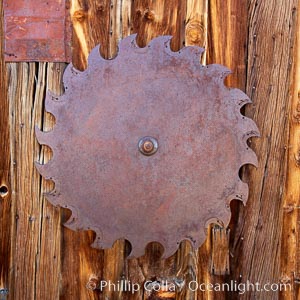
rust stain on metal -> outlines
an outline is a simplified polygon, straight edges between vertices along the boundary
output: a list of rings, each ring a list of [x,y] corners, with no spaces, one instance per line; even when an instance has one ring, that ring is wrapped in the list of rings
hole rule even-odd
[[[10,62],[29,61],[40,61],[67,62],[71,62],[71,24],[69,14],[69,5],[68,0],[51,0],[47,1],[23,0],[18,1],[12,0],[4,0],[4,15],[5,37],[5,60]]]
[[[241,90],[228,88],[224,84],[224,78],[230,73],[228,69],[219,65],[201,66],[199,59],[203,49],[196,47],[187,47],[178,52],[172,52],[169,45],[171,37],[164,36],[154,39],[146,48],[139,48],[133,35],[120,42],[118,56],[112,60],[105,60],[100,55],[98,46],[90,53],[87,70],[80,72],[70,64],[64,74],[65,94],[59,97],[49,94],[46,99],[46,110],[56,117],[57,124],[52,132],[35,131],[39,142],[50,146],[54,153],[51,161],[44,165],[37,164],[38,171],[45,177],[55,182],[55,189],[46,197],[55,205],[60,205],[72,209],[72,216],[65,226],[75,230],[93,230],[98,234],[93,246],[101,248],[111,247],[116,239],[125,238],[132,244],[132,256],[142,255],[147,244],[152,241],[160,242],[165,248],[164,257],[168,256],[175,252],[180,241],[187,239],[197,248],[205,239],[205,226],[211,221],[226,227],[230,219],[229,201],[236,199],[246,202],[248,195],[248,185],[239,179],[239,170],[244,164],[257,164],[256,154],[247,146],[247,138],[259,135],[255,123],[240,113],[241,107],[251,101]],[[143,137],[154,137],[160,147],[153,156],[142,155],[138,145]]]

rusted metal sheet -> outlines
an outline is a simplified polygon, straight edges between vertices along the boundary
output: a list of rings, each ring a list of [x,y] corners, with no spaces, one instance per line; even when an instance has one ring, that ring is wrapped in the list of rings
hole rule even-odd
[[[5,37],[5,60],[10,62],[27,61],[38,61],[69,62],[71,59],[71,24],[69,14],[69,6],[66,0],[51,0],[47,1],[25,0],[4,0],[4,15]]]
[[[103,248],[110,247],[116,239],[123,238],[128,239],[132,245],[132,256],[143,255],[146,244],[152,241],[160,242],[165,248],[164,257],[172,254],[177,248],[180,241],[187,239],[197,248],[205,239],[205,226],[210,222],[216,222],[223,226],[228,224],[230,217],[229,203],[233,198],[245,202],[248,196],[248,186],[239,179],[239,170],[245,164],[257,164],[256,156],[246,143],[249,137],[258,135],[258,131],[253,121],[240,114],[241,107],[251,101],[241,90],[227,88],[222,81],[230,72],[225,67],[218,65],[201,66],[198,59],[203,49],[196,47],[187,47],[178,52],[171,52],[169,45],[170,37],[155,38],[146,48],[138,48],[133,35],[120,42],[118,56],[112,60],[105,60],[99,55],[99,46],[90,53],[87,71],[81,72],[69,65],[64,74],[65,95],[59,96],[48,94],[45,108],[56,117],[56,126],[52,132],[43,132],[37,129],[37,137],[40,143],[49,145],[53,151],[53,158],[48,164],[36,166],[43,176],[55,182],[55,189],[47,196],[51,203],[72,209],[72,216],[66,225],[75,230],[93,229],[97,235],[94,246]]]

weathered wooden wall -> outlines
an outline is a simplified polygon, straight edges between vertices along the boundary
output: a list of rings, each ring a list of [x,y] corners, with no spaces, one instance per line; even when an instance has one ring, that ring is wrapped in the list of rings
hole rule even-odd
[[[44,96],[47,89],[59,94],[63,92],[61,77],[66,64],[60,63],[16,63],[0,64],[1,111],[0,116],[0,286],[0,298],[5,296],[5,289],[9,290],[8,299],[237,299],[295,299],[299,297],[300,262],[299,258],[300,146],[299,58],[300,44],[296,37],[299,0],[183,0],[71,0],[71,12],[74,34],[73,47],[73,63],[79,69],[86,69],[88,52],[98,43],[102,44],[101,53],[106,58],[116,56],[118,40],[132,33],[137,33],[138,44],[143,47],[155,36],[164,34],[173,35],[172,49],[177,50],[186,45],[198,45],[207,48],[202,63],[221,63],[232,69],[233,73],[227,80],[227,84],[244,89],[255,103],[246,109],[246,114],[256,120],[261,132],[261,139],[254,139],[251,144],[259,158],[259,168],[248,167],[242,173],[244,179],[249,182],[250,195],[246,209],[236,202],[232,206],[233,217],[230,226],[230,247],[227,246],[227,231],[217,227],[209,227],[207,242],[197,251],[193,251],[188,244],[182,244],[176,254],[165,260],[160,260],[162,248],[156,244],[149,245],[144,257],[127,261],[128,243],[124,241],[117,241],[112,249],[101,251],[88,247],[94,237],[93,232],[72,232],[61,225],[68,216],[68,212],[51,206],[43,196],[43,191],[51,189],[52,183],[43,181],[34,168],[34,161],[47,161],[51,156],[51,150],[38,144],[34,136],[34,127],[37,123],[43,130],[50,130],[55,122],[52,117],[44,112]],[[193,292],[184,287],[182,291],[149,295],[144,291],[134,294],[109,291],[90,290],[86,286],[88,282],[90,287],[99,279],[117,281],[123,278],[140,283],[148,279],[168,279],[174,282],[195,280],[208,283],[237,281],[268,282],[290,282],[293,286],[293,291],[280,293],[250,292],[243,294],[220,292]],[[4,31],[0,29],[2,42]]]

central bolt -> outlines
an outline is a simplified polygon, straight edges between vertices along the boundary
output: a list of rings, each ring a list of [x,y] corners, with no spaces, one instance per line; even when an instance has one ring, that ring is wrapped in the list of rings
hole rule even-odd
[[[142,154],[150,156],[156,152],[158,148],[158,144],[156,139],[152,137],[143,137],[139,142],[139,149]]]
[[[148,153],[152,151],[154,147],[153,143],[149,140],[150,141],[145,141],[142,146],[144,151]]]

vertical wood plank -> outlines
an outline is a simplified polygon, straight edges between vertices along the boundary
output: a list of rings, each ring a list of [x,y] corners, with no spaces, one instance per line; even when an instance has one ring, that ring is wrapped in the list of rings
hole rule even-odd
[[[197,46],[207,48],[208,30],[208,0],[187,0],[187,7],[185,33],[185,46]],[[205,51],[202,56],[201,61],[202,64],[206,64],[206,57],[207,51]]]
[[[0,2],[0,9],[1,20],[0,25],[0,59],[0,154],[1,152],[0,161],[0,292],[5,296],[11,288],[8,281],[9,275],[9,271],[11,260],[10,250],[11,234],[11,196],[10,173],[10,153],[9,120],[9,105],[7,95],[7,87],[5,67],[3,51],[4,51],[2,41],[4,40],[3,25],[3,2]]]
[[[109,57],[113,57],[117,55],[117,48],[119,41],[129,35],[131,30],[130,25],[131,12],[131,8],[130,1],[126,0],[113,0],[111,3],[110,26],[109,55]],[[114,244],[113,248],[105,251],[104,272],[104,280],[111,280],[111,282],[121,282],[128,279],[128,268],[126,259],[129,254],[130,249],[130,245],[127,241],[121,240],[117,240]],[[103,294],[104,297],[108,297],[112,295],[117,299],[129,299],[132,295],[128,295],[128,293],[122,291],[116,292],[106,290]]]
[[[186,1],[173,0],[169,1],[139,0],[137,0],[132,2],[132,32],[137,33],[137,42],[140,47],[144,47],[153,38],[160,35],[169,35],[173,36],[171,43],[171,50],[176,51],[183,47],[185,34]]]
[[[63,234],[62,249],[61,258],[62,256],[61,277],[60,299],[101,299],[100,294],[98,290],[91,290],[91,285],[89,282],[91,278],[101,278],[103,270],[103,251],[91,248],[90,246],[94,239],[94,234],[91,232],[74,232],[68,229],[64,228]],[[65,212],[63,216],[64,222],[67,218]]]
[[[121,27],[122,33],[122,37],[125,37],[130,35],[132,29],[131,27],[132,23],[131,25],[132,15],[131,17],[132,9],[131,11],[132,1],[130,0],[122,0],[121,16],[122,20],[122,29]]]
[[[205,283],[209,282],[209,266],[211,262],[210,258],[211,242],[211,237],[210,235],[212,228],[210,224],[207,229],[207,238],[203,245],[198,250],[194,251],[191,249],[189,244],[183,243],[179,249],[177,255],[177,276],[185,282],[183,288],[178,290],[176,297],[176,299],[205,299],[206,295],[206,292],[200,292],[199,289],[194,290],[195,287],[193,282],[201,283]],[[206,64],[207,47],[208,37],[208,1],[191,0],[187,0],[187,4],[185,24],[185,46],[198,46],[206,49],[201,58],[201,63]]]
[[[247,21],[248,13],[246,0],[232,0],[226,1],[211,0],[209,2],[208,25],[207,63],[216,63],[224,65],[231,69],[233,73],[227,79],[227,85],[245,90],[246,74],[246,63],[247,27]]]
[[[30,298],[34,298],[35,287],[36,257],[38,250],[38,235],[34,234],[40,229],[39,215],[40,202],[36,201],[39,197],[39,177],[35,172],[33,165],[34,161],[37,157],[37,144],[34,138],[33,129],[33,125],[36,121],[35,114],[39,108],[40,102],[34,107],[34,78],[36,74],[36,65],[33,63],[21,63],[19,64],[9,64],[10,83],[12,83],[9,88],[10,110],[11,140],[15,142],[11,145],[12,149],[11,159],[13,163],[12,176],[13,204],[12,208],[15,219],[14,225],[15,229],[13,233],[15,239],[13,247],[14,254],[12,268],[11,284],[13,287],[11,296],[13,299]],[[29,106],[33,110],[27,110]],[[26,278],[23,274],[27,274]]]
[[[86,287],[91,277],[100,278],[103,270],[103,251],[91,248],[91,245],[95,237],[92,231],[76,232],[72,231],[63,226],[62,224],[67,221],[70,215],[69,211],[63,210],[60,215],[53,215],[52,218],[56,218],[56,229],[52,228],[52,231],[57,231],[56,241],[61,243],[54,244],[60,252],[53,255],[53,259],[57,260],[58,267],[60,268],[60,281],[58,286],[59,296],[60,299],[99,299],[99,292],[94,292]],[[55,64],[49,64],[48,75],[48,86],[49,90],[58,95],[63,93],[62,75],[66,64]],[[52,211],[56,209],[51,204],[47,202],[46,210]],[[48,212],[46,218],[47,223],[49,223],[50,215],[53,213]],[[47,227],[45,227],[43,231],[43,235],[47,234]],[[54,123],[51,119],[48,126],[52,127]],[[51,255],[47,260],[52,259]],[[47,119],[47,114],[43,117]]]
[[[199,256],[198,262],[199,270],[197,275],[198,275],[197,283],[201,284],[205,284],[212,283],[213,281],[213,277],[211,273],[210,274],[210,269],[209,265],[211,261],[211,256],[212,242],[211,244],[212,236],[212,225],[209,225],[207,231],[207,238],[205,242],[199,249],[198,258]],[[212,293],[205,288],[203,289],[197,289],[196,298],[201,300],[208,299],[214,299]],[[195,288],[194,284],[192,287]]]
[[[94,239],[94,234],[91,232],[73,232],[65,228],[63,232],[62,257],[62,285],[60,298],[65,299],[101,299],[101,294],[99,290],[92,290],[98,287],[91,284],[90,279],[96,279],[96,286],[103,277],[106,269],[110,272],[111,261],[111,257],[107,257],[107,252],[91,248],[90,246]],[[72,0],[70,10],[73,27],[73,63],[76,68],[80,70],[87,68],[87,57],[93,47],[100,43],[101,47],[100,51],[102,56],[106,58],[111,57],[111,48],[109,42],[111,39],[111,33],[110,15],[113,8],[113,2],[106,0],[99,0],[95,1],[89,0]],[[64,213],[64,221],[68,218],[68,214]],[[112,282],[116,279],[113,275]]]
[[[87,58],[89,53],[97,44],[101,44],[100,51],[104,58],[109,58],[109,47],[110,25],[110,16],[111,2],[108,0],[71,0],[71,5],[70,10],[73,29],[73,56],[72,61],[75,67],[80,70],[86,69],[87,65]]]
[[[280,283],[290,284],[293,288],[290,290],[283,291],[279,294],[281,299],[298,299],[300,296],[299,292],[300,270],[300,183],[300,99],[300,19],[298,14],[296,31],[297,33],[295,44],[291,50],[293,53],[293,80],[291,88],[291,108],[289,114],[289,133],[288,142],[286,146],[288,155],[288,160],[286,185],[286,189],[284,194],[282,214],[283,214],[283,219],[281,253]],[[298,7],[293,7],[294,13],[300,10],[300,2],[298,2]]]
[[[219,275],[225,275],[229,273],[229,234],[230,230],[225,228],[218,227],[217,225],[214,225],[212,229],[212,239],[211,244],[212,242],[211,257],[211,267],[210,269],[212,274]]]
[[[12,261],[10,281],[12,287],[10,295],[12,299],[34,298],[38,297],[44,299],[57,298],[59,293],[59,256],[60,232],[59,213],[54,213],[55,209],[51,207],[52,213],[44,215],[47,204],[44,199],[41,179],[34,166],[34,162],[45,159],[50,156],[49,150],[41,148],[36,141],[34,131],[35,124],[41,127],[43,118],[43,102],[46,86],[47,63],[16,63],[7,65],[8,70],[10,110],[10,120],[12,148],[11,155],[12,164],[11,175],[13,179],[12,185],[13,197],[12,209],[13,221],[13,232],[14,242],[12,246]]]
[[[177,281],[184,283],[182,287],[176,290],[176,299],[195,299],[197,295],[197,291],[192,289],[193,285],[192,282],[198,282],[199,280],[203,281],[203,277],[199,277],[199,269],[208,270],[208,264],[206,260],[203,264],[199,264],[199,254],[203,247],[198,250],[194,250],[190,243],[182,242],[176,254],[176,277]]]
[[[245,50],[247,42],[247,0],[232,0],[224,2],[224,1],[211,0],[208,4],[208,30],[206,58],[206,63],[209,64],[217,63],[225,66],[232,70],[232,75],[226,78],[226,84],[237,87],[245,91],[246,73],[246,52]],[[224,275],[230,273],[229,258],[229,240],[227,228],[219,228],[211,225],[210,240],[205,241],[211,244],[209,248],[201,248],[210,251],[204,255],[206,257],[209,264],[207,271],[203,270],[205,277],[205,283],[215,283],[220,284],[225,283],[226,279]],[[200,299],[205,299],[212,297],[215,299],[222,299],[226,296],[225,292],[220,291],[216,292],[206,292],[199,295]],[[232,215],[238,212],[238,203],[235,202],[231,205]],[[233,216],[230,227],[230,232],[234,234],[234,218]],[[203,256],[203,252],[198,256]]]
[[[122,37],[122,22],[123,24],[122,15],[122,0],[113,0],[111,1],[110,16],[110,29],[109,50],[109,57],[113,57],[118,54],[117,53],[117,47],[118,43]]]
[[[247,167],[244,177],[249,183],[250,187],[249,199],[237,226],[234,244],[232,251],[234,258],[232,262],[233,280],[242,281],[258,282],[262,284],[269,282],[278,283],[280,279],[280,268],[283,216],[283,197],[286,181],[287,163],[288,127],[289,123],[288,118],[290,107],[290,98],[294,40],[296,27],[296,19],[295,8],[298,2],[293,0],[283,1],[249,1],[248,61],[246,90],[254,104],[246,108],[246,114],[255,120],[261,133],[261,138],[252,140],[252,147],[258,155],[259,165],[257,170]],[[271,299],[278,299],[278,292],[262,292],[250,291],[242,295],[236,297],[240,299],[252,299],[256,298]]]
[[[42,179],[40,189],[39,201],[41,202],[40,219],[41,224],[40,228],[38,248],[35,293],[35,297],[39,299],[55,299],[59,298],[59,292],[61,269],[60,270],[61,252],[61,218],[60,209],[51,205],[44,197],[44,193],[50,192],[54,187],[53,182]],[[63,90],[61,80],[61,75],[64,70],[65,64],[61,63],[38,63],[39,68],[36,85],[36,98],[35,102],[41,103],[39,115],[40,119],[39,124],[44,132],[52,130],[55,123],[54,117],[44,111],[44,100],[45,94],[48,89],[57,94],[61,94]],[[50,148],[42,145],[40,150],[39,159],[39,163],[43,164],[48,162],[52,157],[52,152]]]
[[[128,278],[126,270],[126,259],[129,253],[130,246],[125,240],[119,240],[114,243],[113,248],[104,250],[104,255],[102,269],[103,267],[103,273],[101,280],[115,284],[123,282]],[[128,5],[128,1],[116,0],[112,0],[110,3],[109,26],[109,31],[108,50],[107,57],[112,58],[116,56],[118,51],[117,47],[120,40],[128,35],[123,36],[123,32],[128,25],[128,24],[124,23],[130,19],[130,13]],[[101,294],[104,299],[127,299],[128,296],[124,288],[119,290],[104,288]],[[122,10],[126,8],[126,12]],[[126,30],[129,34],[129,29]]]

